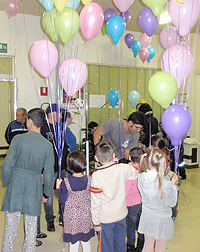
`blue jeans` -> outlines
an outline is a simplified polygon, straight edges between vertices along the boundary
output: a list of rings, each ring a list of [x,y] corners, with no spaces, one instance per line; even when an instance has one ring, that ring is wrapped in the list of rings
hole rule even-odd
[[[121,220],[120,221],[108,224],[101,224],[102,228],[102,252],[125,252],[126,250],[126,218],[125,218]]]
[[[126,218],[127,228],[127,244],[132,245],[136,244],[135,243],[135,233],[138,229],[139,222],[141,214],[142,204],[137,204],[139,205],[136,205],[128,207],[128,214]],[[143,240],[144,238],[143,234],[138,233],[138,238],[139,240]]]

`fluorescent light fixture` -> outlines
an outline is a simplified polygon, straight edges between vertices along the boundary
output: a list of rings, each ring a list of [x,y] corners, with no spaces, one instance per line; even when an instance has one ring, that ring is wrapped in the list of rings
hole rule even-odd
[[[169,12],[163,12],[163,14],[162,12],[160,16],[159,23],[160,25],[165,24],[171,22],[171,18],[169,14],[167,13]]]

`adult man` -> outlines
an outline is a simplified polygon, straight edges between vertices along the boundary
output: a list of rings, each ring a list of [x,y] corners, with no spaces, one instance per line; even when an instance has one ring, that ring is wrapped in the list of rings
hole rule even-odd
[[[61,120],[58,128],[58,121],[59,119],[60,121],[63,110],[59,108],[58,104],[53,104],[49,105],[46,110],[47,118],[41,128],[41,133],[45,138],[51,142],[54,148],[54,157],[55,161],[54,166],[54,182],[58,176],[59,170],[59,161],[58,154],[59,156],[59,151],[57,147],[58,139],[59,135],[62,139],[62,130],[63,126]],[[50,233],[55,231],[54,219],[53,204],[53,196],[48,198],[47,202],[44,203],[45,215],[45,216],[47,223],[47,229]],[[61,169],[61,177],[62,179],[66,177],[67,177],[66,164],[66,159],[69,152],[68,147],[66,143],[65,138],[63,138],[64,144],[62,152]],[[44,238],[40,236],[40,228],[39,217],[38,219],[38,233],[37,238]],[[59,118],[58,111],[60,115],[60,118]],[[60,130],[60,134],[59,134],[59,130]],[[53,191],[53,186],[52,189]]]
[[[119,120],[115,118],[109,119],[98,128],[94,133],[94,144],[96,145],[100,140],[100,136],[103,136],[103,140],[108,140],[113,145],[115,154],[118,160],[122,160],[124,159],[128,160],[129,154],[130,149],[137,146],[139,135],[140,130],[144,127],[146,127],[146,120],[144,114],[138,111],[133,113],[129,116],[128,121],[127,121],[120,119],[120,122]]]
[[[26,134],[16,136],[12,141],[7,155],[2,168],[2,177],[3,187],[7,187],[6,193],[1,211],[7,211],[3,245],[2,250],[4,252],[8,251],[13,252],[15,239],[17,235],[17,231],[21,213],[24,213],[24,221],[25,235],[23,251],[30,252],[35,251],[35,246],[37,223],[37,218],[41,213],[41,202],[46,200],[43,196],[43,189],[46,197],[52,196],[53,178],[54,175],[53,170],[54,158],[52,145],[40,135],[40,130],[45,118],[44,111],[38,107],[29,111],[28,114],[27,127],[29,132]],[[44,177],[44,190],[43,187],[41,173],[43,169]]]
[[[27,112],[25,108],[18,108],[16,111],[16,120],[13,121],[8,124],[5,134],[5,138],[9,146],[12,140],[15,135],[20,134],[27,133],[28,130],[27,129],[26,122]]]

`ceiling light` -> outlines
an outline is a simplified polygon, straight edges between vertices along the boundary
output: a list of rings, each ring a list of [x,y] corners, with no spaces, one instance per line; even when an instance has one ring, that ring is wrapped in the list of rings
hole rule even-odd
[[[171,22],[171,18],[169,14],[167,13],[169,12],[163,12],[160,16],[159,20],[159,24],[165,24]]]

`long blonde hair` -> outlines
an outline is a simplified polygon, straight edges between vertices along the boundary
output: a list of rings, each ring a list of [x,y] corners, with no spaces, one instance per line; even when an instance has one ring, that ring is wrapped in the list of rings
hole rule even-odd
[[[141,156],[140,163],[140,168],[139,172],[141,173],[143,172],[147,172],[147,169],[155,168],[157,172],[158,184],[158,189],[160,190],[161,194],[160,193],[160,198],[162,198],[163,194],[163,184],[164,176],[166,168],[166,157],[164,153],[161,149],[157,148],[153,148],[155,149],[152,149],[145,154]]]

